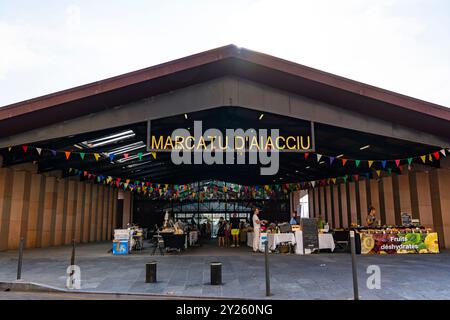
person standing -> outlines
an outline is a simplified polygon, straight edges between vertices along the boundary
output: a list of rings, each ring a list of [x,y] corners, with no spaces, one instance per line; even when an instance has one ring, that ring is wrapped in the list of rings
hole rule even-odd
[[[379,224],[378,223],[376,215],[376,210],[372,205],[369,209],[369,212],[366,221],[368,227],[375,227]]]
[[[224,219],[222,216],[219,220],[218,225],[218,229],[217,233],[218,243],[219,247],[224,246],[225,246],[224,238],[225,236],[225,224]]]
[[[259,217],[259,210],[258,208],[254,208],[254,211],[252,219],[253,223],[253,231],[254,229],[253,238],[253,250],[254,252],[258,252],[259,250],[260,234],[261,228],[261,224],[267,222],[264,220],[260,220]]]
[[[233,214],[233,216],[230,221],[231,226],[231,230],[232,242],[231,247],[239,247],[239,245],[240,223],[239,218],[236,217],[236,214]]]

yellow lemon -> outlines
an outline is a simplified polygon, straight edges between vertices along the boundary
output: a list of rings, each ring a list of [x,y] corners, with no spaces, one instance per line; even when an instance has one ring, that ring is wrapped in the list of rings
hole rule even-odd
[[[361,253],[363,254],[367,254],[374,248],[375,244],[375,240],[370,236],[363,236],[361,243]]]
[[[427,235],[424,241],[424,242],[428,249],[430,253],[439,253],[439,250],[438,237],[437,233],[431,233]]]

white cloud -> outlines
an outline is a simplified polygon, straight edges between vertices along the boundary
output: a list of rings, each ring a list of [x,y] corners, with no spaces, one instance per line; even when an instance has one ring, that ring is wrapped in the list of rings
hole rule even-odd
[[[446,86],[450,81],[450,48],[430,38],[430,23],[428,18],[393,9],[401,3],[420,6],[425,0],[395,1],[391,0],[365,1],[354,0],[276,1],[263,0],[255,1],[231,1],[215,3],[209,1],[153,3],[144,2],[124,10],[109,11],[102,6],[75,4],[65,7],[61,12],[61,27],[42,22],[26,23],[0,21],[0,37],[2,44],[0,55],[0,90],[6,89],[0,96],[0,106],[9,103],[145,67],[226,44],[232,43],[391,90],[445,105],[450,106],[450,93]]]

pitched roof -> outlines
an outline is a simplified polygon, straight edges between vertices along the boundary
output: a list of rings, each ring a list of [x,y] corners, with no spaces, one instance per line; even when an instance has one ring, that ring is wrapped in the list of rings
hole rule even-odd
[[[238,47],[234,45],[228,45],[147,68],[28,100],[5,106],[0,108],[0,137],[22,132],[96,112],[151,96],[167,92],[227,75],[234,75],[345,108],[440,136],[450,138],[450,109],[445,107],[365,84],[265,54]]]

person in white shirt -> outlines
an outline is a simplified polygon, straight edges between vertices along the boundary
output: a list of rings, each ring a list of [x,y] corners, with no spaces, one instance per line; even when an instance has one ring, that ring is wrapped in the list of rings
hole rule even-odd
[[[258,252],[259,251],[260,233],[260,229],[261,223],[267,223],[267,221],[263,220],[259,220],[259,216],[258,218],[259,213],[259,209],[258,208],[254,208],[254,211],[252,219],[253,221],[253,231],[254,229],[253,238],[253,250],[254,252]]]

